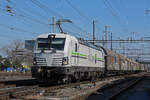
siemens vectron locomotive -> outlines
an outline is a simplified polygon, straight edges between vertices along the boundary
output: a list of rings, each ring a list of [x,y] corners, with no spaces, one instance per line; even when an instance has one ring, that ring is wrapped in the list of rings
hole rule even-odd
[[[145,69],[140,67],[139,63],[120,55],[102,47],[96,46],[92,44],[88,43],[83,40],[67,34],[54,33],[50,33],[48,34],[43,34],[38,36],[34,53],[34,63],[32,69],[32,76],[39,79],[46,80],[53,80],[63,82],[67,82],[79,80],[92,79],[100,77],[110,73],[118,73],[137,72]]]

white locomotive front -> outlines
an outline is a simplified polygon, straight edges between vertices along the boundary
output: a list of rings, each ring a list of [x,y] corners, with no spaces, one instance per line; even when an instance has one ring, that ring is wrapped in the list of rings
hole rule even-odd
[[[69,82],[74,80],[91,79],[94,77],[98,77],[104,73],[105,67],[104,53],[103,50],[85,42],[82,40],[76,38],[76,37],[69,35],[65,34],[61,34],[52,33],[48,34],[43,34],[39,36],[38,35],[36,46],[36,48],[34,52],[34,64],[32,68],[32,76],[39,79],[46,80],[52,80],[65,82]]]

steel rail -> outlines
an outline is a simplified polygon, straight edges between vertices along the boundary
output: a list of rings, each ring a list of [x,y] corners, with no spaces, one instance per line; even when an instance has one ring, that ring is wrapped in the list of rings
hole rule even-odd
[[[0,92],[0,100],[4,100],[5,97],[6,99],[9,98],[9,99],[13,98],[17,98],[17,99],[21,98],[21,99],[26,97],[27,96],[36,95],[40,93],[40,91],[44,90],[46,94],[47,91],[47,93],[52,91],[53,90],[64,89],[62,88],[69,87],[73,87],[77,86],[81,84],[87,84],[92,82],[90,81],[85,81],[81,82],[66,84],[58,85],[48,86],[47,88],[47,83],[45,88],[43,83],[43,87],[37,86],[39,85],[34,86],[18,87],[14,88],[16,87],[4,89],[3,88]],[[120,78],[129,76],[128,77],[133,76],[131,75],[119,75],[121,76],[117,76],[107,77],[96,81],[99,82],[97,81],[109,80],[113,78]]]
[[[128,90],[132,88],[133,87],[143,79],[145,78],[143,77],[141,78],[140,78],[130,83],[130,84],[123,88],[118,91],[111,96],[106,99],[107,100],[114,100],[120,95],[124,93]]]

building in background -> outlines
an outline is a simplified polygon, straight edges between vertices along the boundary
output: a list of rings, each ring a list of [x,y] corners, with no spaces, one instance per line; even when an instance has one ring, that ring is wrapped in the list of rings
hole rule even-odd
[[[30,68],[32,66],[33,60],[33,51],[31,50],[24,49],[21,49],[13,51],[13,60],[12,58],[13,61],[11,62],[15,62],[15,63],[19,61],[19,62],[22,66],[22,67],[26,68]]]
[[[25,49],[30,50],[32,50],[33,52],[35,45],[36,41],[34,40],[25,40]]]
[[[20,49],[14,50],[13,49],[12,55],[13,53],[12,58],[12,64],[15,65],[19,63],[21,66],[22,64],[22,67],[26,68],[30,68],[32,66],[33,62],[33,52],[35,45],[36,41],[35,43],[35,40],[25,40],[24,46],[25,47]]]

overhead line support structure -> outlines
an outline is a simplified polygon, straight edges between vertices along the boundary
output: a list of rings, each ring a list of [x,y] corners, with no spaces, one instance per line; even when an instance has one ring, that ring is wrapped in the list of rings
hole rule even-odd
[[[112,42],[112,31],[111,33],[111,50],[113,50],[113,48],[112,45],[113,47]]]
[[[109,43],[107,42],[112,43],[110,42],[117,43],[137,43],[146,42],[150,42],[150,40],[139,40],[141,39],[137,40],[139,39],[135,40],[124,40],[118,39],[120,40],[94,40],[95,43]],[[86,40],[84,41],[91,42],[92,44],[93,40]]]
[[[103,39],[107,42],[104,42],[106,48],[107,48],[107,44],[108,36],[108,27],[110,26],[106,25],[105,26],[105,32],[104,30],[105,35],[105,39]]]
[[[94,43],[95,39],[95,21],[93,19],[93,44],[95,44],[95,41]]]
[[[54,33],[55,24],[54,17],[52,17],[52,23],[50,24],[52,27],[52,33]]]

